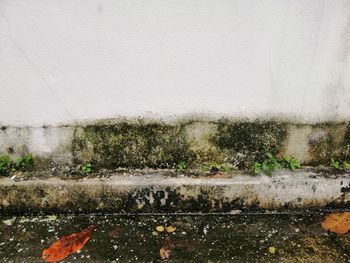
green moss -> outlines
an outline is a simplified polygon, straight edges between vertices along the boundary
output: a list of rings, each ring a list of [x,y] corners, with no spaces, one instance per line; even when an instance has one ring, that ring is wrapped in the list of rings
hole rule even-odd
[[[217,163],[230,163],[241,169],[247,169],[255,162],[261,162],[267,152],[275,155],[293,155],[301,152],[301,161],[308,165],[328,164],[331,157],[342,159],[350,159],[350,125],[346,123],[335,123],[331,122],[316,124],[301,124],[275,120],[257,120],[253,121],[222,119],[217,122],[213,121],[209,122],[188,120],[181,123],[166,124],[159,122],[146,122],[142,120],[134,121],[102,122],[81,127],[76,127],[72,149],[75,164],[91,163],[97,168],[115,168],[119,167],[136,168],[174,168],[181,162],[185,162],[188,168],[200,167],[204,164]],[[290,132],[293,127],[301,128],[306,127],[307,132],[304,137],[300,137],[301,142],[290,140]]]
[[[173,167],[181,161],[191,162],[193,158],[193,154],[189,149],[188,144],[180,126],[157,123],[146,123],[142,121],[132,123],[124,122],[113,124],[98,124],[80,128],[76,131],[73,146],[73,154],[76,163],[90,162],[102,167],[111,168],[121,167],[140,168],[148,167],[157,168],[166,168]]]
[[[146,123],[142,121],[133,122],[103,123],[82,127],[78,127],[75,133],[73,147],[74,163],[91,162],[101,167],[112,168],[120,167],[141,168],[147,167],[158,168],[172,168],[182,161],[189,165],[198,165],[210,161],[219,163],[228,162],[236,165],[240,168],[248,168],[254,161],[261,161],[267,151],[276,155],[283,146],[287,133],[287,123],[272,121],[232,121],[223,119],[216,123],[210,123],[210,129],[205,125],[196,128],[196,134],[201,134],[194,140],[188,134],[188,129],[193,129],[193,122],[170,125],[159,123]],[[204,135],[197,129],[207,129],[210,136]],[[205,150],[202,146],[207,143]]]
[[[349,139],[350,135],[349,126],[345,123],[339,123],[327,122],[324,123],[312,125],[312,132],[309,137],[309,151],[310,159],[307,164],[312,165],[329,164],[331,158],[342,159],[349,159],[350,147]]]
[[[346,128],[346,133],[345,131],[344,139],[342,143],[343,152],[344,158],[349,160],[350,158],[350,123],[349,123]]]
[[[278,154],[284,144],[287,134],[288,125],[289,124],[275,121],[257,121],[253,122],[245,121],[240,121],[234,122],[224,119],[218,122],[218,128],[216,134],[212,137],[212,142],[220,149],[227,152],[228,156],[227,161],[235,163],[241,168],[247,168],[256,161],[263,161],[261,160],[268,151],[274,155]]]

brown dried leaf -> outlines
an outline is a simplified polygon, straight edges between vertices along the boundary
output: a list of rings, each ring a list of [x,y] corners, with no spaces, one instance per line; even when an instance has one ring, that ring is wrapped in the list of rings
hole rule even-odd
[[[332,213],[326,216],[321,225],[323,229],[339,234],[346,234],[350,229],[350,212],[340,212],[338,213]]]
[[[120,234],[120,228],[116,228],[108,232],[108,236],[114,239],[118,237]]]
[[[170,252],[172,251],[168,250],[167,250],[163,247],[162,247],[159,252],[160,256],[161,259],[164,260],[169,259],[170,257]]]
[[[195,251],[194,245],[194,241],[189,242],[191,241],[181,240],[177,240],[179,241],[174,241],[173,244],[178,248],[180,248],[186,251],[192,252]]]
[[[54,262],[61,261],[69,255],[81,249],[86,243],[90,238],[94,230],[94,226],[90,225],[85,229],[78,233],[74,233],[68,236],[62,237],[47,249],[43,250],[42,255],[42,259],[47,262]]]
[[[160,257],[162,260],[169,259],[171,257],[171,253],[172,251],[175,247],[175,245],[174,245],[169,237],[165,237],[164,242],[163,240],[163,245],[159,251]]]

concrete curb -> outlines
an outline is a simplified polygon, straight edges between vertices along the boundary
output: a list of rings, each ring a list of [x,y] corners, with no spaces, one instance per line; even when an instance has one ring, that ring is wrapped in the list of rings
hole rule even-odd
[[[113,175],[103,178],[97,178],[74,180],[65,180],[54,178],[15,182],[9,178],[0,179],[0,214],[7,214],[72,213],[93,213],[98,212],[127,213],[236,213],[240,211],[273,210],[273,211],[305,209],[350,209],[350,176],[346,174],[337,176],[326,176],[307,171],[289,172],[284,170],[278,172],[271,178],[264,176],[237,175],[226,179],[180,177],[165,177],[158,174],[150,174],[146,176],[126,175]]]

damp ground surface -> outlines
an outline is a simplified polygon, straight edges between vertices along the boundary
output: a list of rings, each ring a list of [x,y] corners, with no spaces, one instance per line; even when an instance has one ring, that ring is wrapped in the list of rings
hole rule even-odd
[[[56,215],[36,217],[0,217],[0,262],[42,262],[41,257],[42,250],[48,247],[61,237],[77,232],[92,224],[96,227],[92,237],[80,252],[68,256],[63,262],[161,262],[159,251],[166,238],[168,247],[171,242],[171,257],[167,262],[335,262],[339,263],[350,262],[350,233],[343,235],[338,235],[322,230],[320,223],[324,215],[322,212],[309,214],[252,214],[220,215],[104,215],[84,215],[78,216]],[[176,226],[175,232],[168,234],[155,231],[158,225],[169,225]]]

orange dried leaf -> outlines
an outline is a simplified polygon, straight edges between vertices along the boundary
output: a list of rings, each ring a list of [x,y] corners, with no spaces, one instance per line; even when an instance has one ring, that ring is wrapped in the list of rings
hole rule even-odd
[[[54,262],[61,261],[69,255],[81,249],[90,238],[94,230],[94,226],[90,225],[85,229],[78,233],[74,233],[68,236],[62,237],[47,249],[43,250],[42,255],[42,259],[48,262]]]
[[[326,216],[321,225],[323,229],[339,234],[346,234],[350,229],[350,212],[341,212],[339,213],[332,213]]]
[[[160,256],[160,257],[162,260],[169,259],[171,257],[171,253],[174,248],[175,248],[175,244],[173,243],[169,237],[166,237],[163,242],[163,246],[161,248],[159,252]]]
[[[161,259],[164,260],[169,259],[170,257],[170,255],[171,251],[166,249],[163,247],[162,247],[159,252],[160,256]]]

